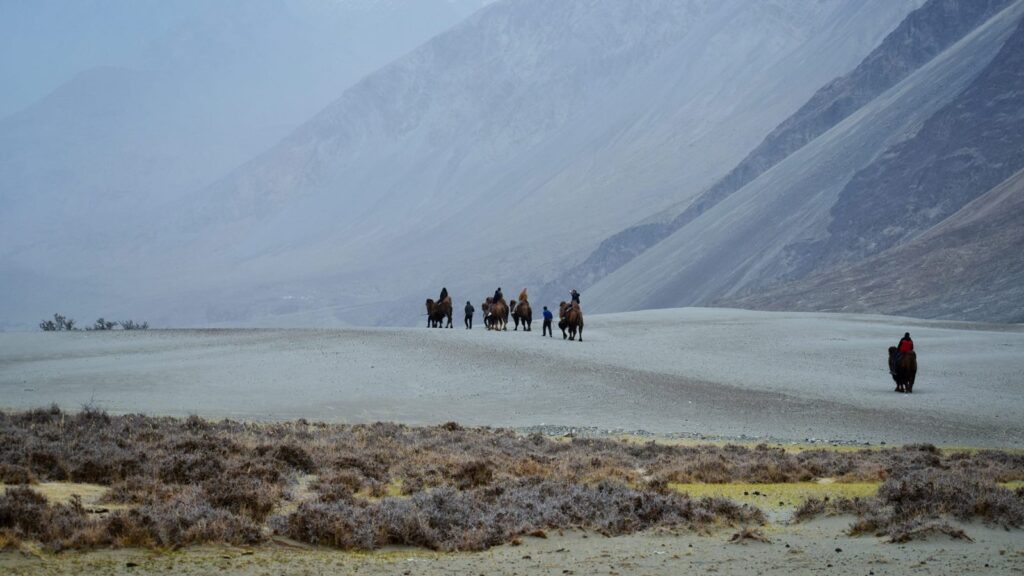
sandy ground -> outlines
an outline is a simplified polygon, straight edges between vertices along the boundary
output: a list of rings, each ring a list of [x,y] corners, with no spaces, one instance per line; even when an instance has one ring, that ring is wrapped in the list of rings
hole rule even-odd
[[[256,575],[387,574],[431,575],[452,574],[518,575],[715,574],[846,574],[859,575],[956,574],[1020,574],[1024,569],[1024,544],[1019,533],[974,526],[965,527],[976,541],[971,543],[942,536],[907,544],[890,544],[876,537],[850,537],[842,534],[850,519],[830,518],[804,525],[769,528],[764,531],[771,543],[728,543],[734,530],[725,529],[707,535],[652,533],[612,538],[577,533],[553,534],[547,539],[525,538],[520,546],[503,546],[480,553],[439,554],[409,549],[390,549],[372,553],[348,553],[330,550],[294,548],[286,543],[250,550],[236,548],[206,547],[174,552],[129,550],[35,555],[21,552],[0,552],[0,573],[18,575],[91,574],[206,574],[215,573]]]
[[[471,425],[525,427],[543,424],[800,441],[808,439],[871,442],[1024,447],[1024,327],[934,322],[875,316],[753,312],[718,309],[680,309],[588,317],[584,343],[541,338],[539,329],[529,333],[426,329],[268,330],[163,330],[99,333],[0,333],[0,408],[29,408],[57,403],[69,410],[90,403],[110,411],[250,419],[320,419],[338,422],[395,421],[422,425],[452,420]],[[918,346],[920,368],[914,395],[895,394],[885,366],[886,348],[909,329]]]

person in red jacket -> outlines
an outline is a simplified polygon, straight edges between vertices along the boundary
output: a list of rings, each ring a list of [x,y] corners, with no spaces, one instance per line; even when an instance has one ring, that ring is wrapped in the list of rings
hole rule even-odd
[[[908,331],[899,342],[897,347],[897,351],[901,354],[915,350],[914,349],[914,345],[909,333]]]
[[[891,355],[890,360],[890,373],[895,374],[903,355],[907,352],[913,351],[914,347],[913,342],[908,331],[899,342],[896,348],[896,353]]]

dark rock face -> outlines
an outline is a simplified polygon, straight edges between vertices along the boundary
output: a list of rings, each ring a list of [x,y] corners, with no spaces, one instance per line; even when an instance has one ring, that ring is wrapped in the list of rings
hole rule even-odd
[[[1024,241],[1024,174],[1024,169],[916,239],[850,266],[840,267],[745,298],[719,303],[726,305],[764,309],[851,312],[871,311],[913,316],[996,322],[1024,322],[1024,254],[1020,251]]]
[[[662,224],[645,224],[627,229],[607,239],[587,258],[551,284],[557,286],[574,284],[582,288],[588,287],[693,220],[797,150],[834,126],[903,79],[1008,5],[1013,0],[931,0],[910,15],[854,70],[824,86],[792,116],[781,124],[735,168],[695,199],[693,203],[670,222]]]
[[[1024,25],[1023,21],[985,70],[953,101],[930,118],[913,137],[899,144],[857,174],[842,191],[832,210],[828,238],[793,250],[793,258],[802,263],[795,280],[768,291],[727,303],[758,308],[887,312],[917,316],[1005,322],[1024,322],[1024,257],[1020,249],[1024,238]]]
[[[693,206],[677,218],[676,226],[682,226],[755,178],[815,138],[827,131],[955,43],[980,24],[1010,4],[1012,0],[932,0],[911,14],[852,72],[833,81],[821,89],[798,111],[769,134],[739,165],[702,195]]]
[[[872,164],[859,171],[843,190],[832,210],[828,238],[812,249],[803,267],[817,269],[850,263],[906,242],[950,216],[1024,167],[1024,26],[1022,22],[989,65],[960,96],[928,120],[913,137],[893,147]]]

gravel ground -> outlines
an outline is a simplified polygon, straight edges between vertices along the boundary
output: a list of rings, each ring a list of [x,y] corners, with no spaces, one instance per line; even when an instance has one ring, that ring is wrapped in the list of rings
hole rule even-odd
[[[121,550],[34,556],[13,552],[0,552],[0,572],[12,575],[105,574],[227,574],[258,575],[301,574],[412,574],[425,576],[446,574],[535,575],[597,574],[618,575],[632,574],[667,575],[689,574],[782,575],[802,574],[857,575],[1020,574],[1024,567],[1024,553],[1018,533],[973,526],[967,529],[977,540],[973,543],[941,536],[905,544],[889,544],[875,537],[848,537],[843,532],[850,518],[832,518],[804,525],[788,526],[765,531],[771,543],[728,544],[733,529],[705,535],[644,533],[613,538],[575,533],[553,534],[548,539],[524,538],[521,546],[503,546],[481,553],[436,554],[422,551],[394,548],[369,554],[355,554],[330,550],[297,548],[283,542],[279,547],[252,550],[216,547],[191,548],[180,552]]]
[[[679,309],[588,317],[583,343],[541,338],[539,325],[533,333],[408,329],[288,330],[152,330],[144,332],[0,333],[0,408],[27,408],[56,403],[70,410],[89,403],[110,411],[262,420],[304,418],[339,422],[394,421],[422,425],[453,420],[464,424],[541,429],[547,431],[635,431],[698,437],[897,444],[910,442],[1001,447],[1024,447],[1024,327],[924,321],[880,316],[755,312],[721,309]],[[914,395],[895,394],[885,366],[886,349],[909,329],[918,347],[920,369]]]

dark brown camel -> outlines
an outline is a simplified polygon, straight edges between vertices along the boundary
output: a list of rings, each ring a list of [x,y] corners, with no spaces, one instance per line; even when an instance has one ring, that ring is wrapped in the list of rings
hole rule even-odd
[[[896,361],[897,347],[889,347],[889,366],[892,377],[896,384],[895,392],[911,393],[915,382],[917,367],[916,353],[912,351],[904,353],[898,362]]]
[[[574,302],[570,304],[563,301],[559,306],[559,326],[563,334],[563,339],[575,340],[578,332],[580,342],[582,342],[582,333],[584,325],[583,316],[579,304]]]
[[[446,328],[453,328],[452,315],[453,317],[453,308],[450,295],[442,301],[435,303],[433,299],[426,299],[427,317],[427,327],[441,328],[444,324],[447,319]]]

